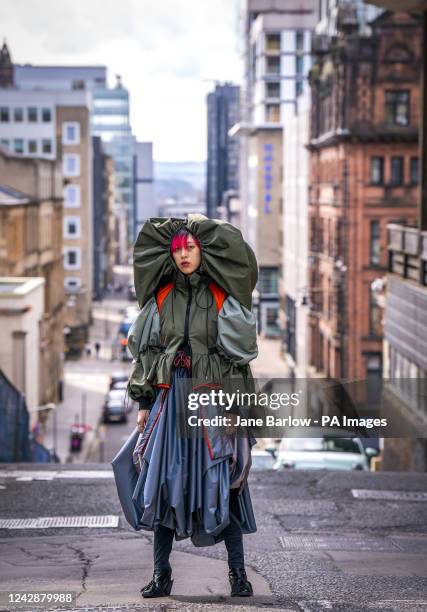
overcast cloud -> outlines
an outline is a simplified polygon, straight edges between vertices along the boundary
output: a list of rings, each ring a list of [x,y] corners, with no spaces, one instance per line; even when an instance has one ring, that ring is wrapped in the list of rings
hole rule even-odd
[[[241,81],[242,72],[238,49],[239,45],[238,0],[139,0],[2,0],[0,7],[0,36],[6,38],[14,61],[18,63],[78,65],[107,65],[111,85],[115,74],[120,74],[131,95],[131,119],[133,130],[139,140],[154,141],[154,159],[161,161],[173,161],[202,160],[206,158],[206,95],[214,86],[205,79]]]

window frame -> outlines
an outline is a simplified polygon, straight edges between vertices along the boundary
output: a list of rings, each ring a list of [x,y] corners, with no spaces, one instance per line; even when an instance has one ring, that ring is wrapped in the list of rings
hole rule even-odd
[[[37,139],[29,139],[27,142],[27,149],[29,154],[31,154],[36,155],[38,152],[38,143]],[[33,143],[35,144],[35,148],[32,152],[31,149],[31,143]]]
[[[82,280],[80,277],[66,276],[64,278],[64,289],[66,293],[71,293],[78,292],[81,290],[82,286]],[[77,287],[72,287],[68,286],[67,281],[77,282]]]
[[[391,90],[385,90],[384,99],[384,116],[386,124],[391,125],[405,127],[410,126],[410,90],[405,90],[395,89]],[[400,104],[406,105],[406,120],[404,124],[396,119],[399,117],[398,108]],[[397,97],[402,94],[406,94],[406,102],[400,102],[396,100],[389,100],[386,98],[393,96]]]
[[[62,123],[62,144],[67,145],[76,145],[80,144],[81,139],[80,128],[80,123],[75,121],[67,121]],[[68,138],[67,131],[69,128],[73,128],[75,131],[75,138],[72,139]]]
[[[420,180],[420,169],[419,156],[411,156],[410,159],[410,185],[411,185],[415,186],[419,184]],[[413,165],[416,165],[416,176],[414,176]]]
[[[376,156],[371,156],[370,161],[370,184],[372,185],[379,186],[384,184],[384,156],[374,155]],[[376,181],[374,179],[374,163],[376,162],[379,161],[380,163],[380,180]]]
[[[72,239],[72,240],[81,238],[81,217],[74,215],[64,215],[63,220],[63,238],[68,239]],[[76,227],[76,233],[69,232],[69,223],[75,223]]]
[[[47,107],[42,107],[41,112],[41,119],[43,123],[51,123],[52,121],[52,115],[53,117],[52,109]],[[49,114],[49,119],[45,119],[45,112],[48,112]]]
[[[23,155],[25,151],[25,142],[23,138],[14,138],[13,141],[13,152],[18,155]],[[21,141],[22,145],[22,150],[18,151],[16,147],[16,143]]]
[[[24,120],[24,111],[23,107],[14,107],[13,112],[13,119],[14,123],[22,123]],[[17,117],[21,116],[20,117],[20,118]]]
[[[390,179],[389,184],[392,186],[402,186],[404,183],[404,157],[401,155],[390,156]],[[397,180],[394,179],[393,174],[394,162],[399,159],[400,165],[400,175]]]
[[[371,219],[369,225],[369,264],[372,266],[379,266],[381,263],[381,225],[379,219]],[[374,226],[377,229],[374,233]]]
[[[64,270],[81,270],[82,266],[82,261],[81,246],[64,246],[63,249],[63,260]],[[68,255],[73,252],[76,254],[76,263],[71,265],[68,261]]]
[[[29,106],[31,107],[27,107],[27,119],[28,123],[37,123],[39,118],[38,107],[34,106]],[[35,118],[31,118],[32,112],[33,111],[35,111]]]
[[[53,152],[53,146],[52,139],[44,138],[42,140],[42,154],[52,154]],[[49,151],[45,150],[45,146],[48,142],[49,144]]]
[[[63,158],[63,162],[62,166],[63,170],[63,177],[79,177],[81,173],[80,160],[80,155],[75,153],[64,153]],[[75,172],[70,172],[67,168],[67,162],[71,160],[71,159],[75,159],[76,163],[76,168]]]
[[[11,114],[10,111],[10,107],[6,106],[1,106],[0,109],[0,123],[10,123],[10,118]],[[3,114],[4,112],[4,117],[8,117],[7,118],[3,118]]]
[[[80,208],[81,206],[81,190],[80,185],[74,183],[70,183],[66,185],[65,185],[63,189],[64,208]],[[69,190],[69,188],[74,188],[75,192],[77,195],[76,199],[76,203],[70,203],[70,201],[66,199],[65,192]]]

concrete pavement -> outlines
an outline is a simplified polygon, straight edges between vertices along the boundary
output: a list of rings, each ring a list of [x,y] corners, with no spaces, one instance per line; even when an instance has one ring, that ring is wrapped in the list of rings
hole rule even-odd
[[[226,551],[223,544],[196,549],[189,540],[174,542],[172,562],[176,578],[171,596],[165,602],[140,600],[139,589],[152,577],[152,532],[135,532],[124,520],[109,466],[105,464],[54,466],[32,466],[24,465],[2,466],[0,473],[0,519],[14,518],[112,516],[120,517],[117,528],[61,527],[8,529],[0,522],[0,589],[50,587],[76,590],[79,594],[77,609],[110,609],[197,610],[208,605],[213,611],[255,609],[272,610],[358,612],[366,611],[413,612],[427,608],[427,474],[314,471],[251,471],[250,488],[258,529],[255,534],[244,536],[246,563],[258,597],[244,601],[228,597]],[[353,490],[384,491],[385,499],[356,497]],[[34,472],[34,480],[26,470],[22,481],[14,470],[23,468]],[[389,492],[394,490],[396,499],[390,499]]]

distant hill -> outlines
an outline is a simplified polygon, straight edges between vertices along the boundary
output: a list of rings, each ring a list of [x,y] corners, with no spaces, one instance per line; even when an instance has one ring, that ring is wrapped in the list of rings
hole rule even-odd
[[[154,161],[155,193],[159,202],[168,198],[176,198],[180,199],[187,196],[194,196],[198,193],[205,191],[206,179],[206,162],[158,162]]]

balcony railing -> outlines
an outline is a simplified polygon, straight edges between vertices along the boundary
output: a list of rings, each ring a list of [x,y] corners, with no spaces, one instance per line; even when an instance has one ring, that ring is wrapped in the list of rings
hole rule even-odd
[[[427,284],[427,232],[414,227],[395,224],[388,224],[389,238],[388,248],[389,254],[389,271],[405,278],[407,278],[426,286]]]

